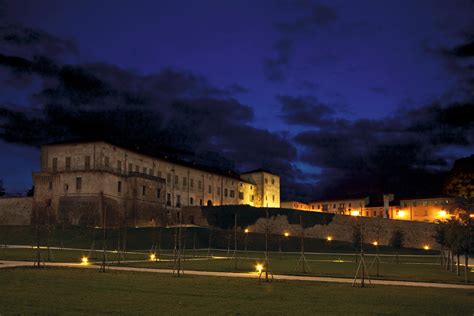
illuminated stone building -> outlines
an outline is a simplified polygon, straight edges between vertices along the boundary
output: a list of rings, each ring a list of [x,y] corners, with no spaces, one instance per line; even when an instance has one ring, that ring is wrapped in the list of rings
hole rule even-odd
[[[140,226],[144,225],[165,224],[175,211],[179,211],[184,206],[245,204],[257,207],[280,207],[280,177],[265,170],[256,170],[239,175],[230,171],[225,172],[191,163],[169,159],[165,157],[155,157],[100,141],[92,142],[75,142],[44,145],[41,150],[41,171],[33,174],[35,189],[33,208],[33,215],[37,211],[48,215],[56,220],[74,224],[97,224],[102,212],[107,212],[106,218],[116,225],[123,221],[130,225]]]

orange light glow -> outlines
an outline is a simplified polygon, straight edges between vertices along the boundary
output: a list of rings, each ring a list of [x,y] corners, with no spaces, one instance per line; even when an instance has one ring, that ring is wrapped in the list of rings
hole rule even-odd
[[[372,244],[375,246],[378,246],[378,241],[374,241]]]
[[[424,245],[423,248],[425,250],[429,250],[430,249],[429,245]]]
[[[439,213],[439,217],[444,217],[442,218],[446,217],[447,213],[445,210],[441,210]]]
[[[247,233],[245,234],[249,233],[249,229],[247,227],[244,231],[244,233]]]
[[[151,261],[155,261],[156,259],[156,255],[152,253],[151,255],[150,253],[149,260]]]
[[[332,236],[327,236],[327,241],[332,241],[333,237],[332,239]]]
[[[263,271],[263,265],[261,264],[257,264],[255,268],[256,268],[257,272],[260,273]]]
[[[360,214],[361,213],[357,210],[353,210],[355,211],[351,211],[351,216],[359,216]]]
[[[88,258],[84,256],[84,257],[81,258],[81,264],[84,265],[88,265],[89,264],[88,259]]]
[[[398,212],[398,217],[404,217],[406,215],[405,211],[402,211],[402,210]]]
[[[289,237],[290,233],[289,235],[289,232],[284,232],[284,236],[287,237]]]

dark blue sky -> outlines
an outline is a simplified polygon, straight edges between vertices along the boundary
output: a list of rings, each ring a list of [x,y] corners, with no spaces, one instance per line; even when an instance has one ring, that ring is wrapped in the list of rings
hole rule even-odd
[[[425,113],[426,107],[436,103],[443,109],[456,102],[472,101],[472,90],[463,88],[466,79],[465,60],[459,61],[447,52],[466,42],[474,33],[474,1],[178,1],[3,1],[2,25],[19,25],[44,32],[57,39],[69,41],[74,49],[53,56],[63,64],[85,65],[93,63],[114,65],[138,77],[152,76],[168,68],[191,73],[206,81],[212,87],[224,90],[243,107],[248,106],[252,113],[246,120],[245,125],[277,135],[289,142],[296,152],[285,157],[292,160],[289,174],[306,174],[297,182],[317,184],[326,178],[333,179],[351,167],[346,163],[331,165],[325,157],[336,154],[324,144],[328,141],[334,143],[346,138],[340,129],[357,130],[368,128],[377,131],[377,126],[404,124]],[[31,182],[30,171],[39,167],[37,150],[0,142],[2,153],[0,174],[9,190],[25,189]],[[41,105],[32,100],[32,95],[46,84],[34,78],[27,85],[19,84],[2,85],[0,96],[2,104],[28,108]],[[435,150],[444,163],[429,162],[423,157],[424,169],[446,169],[453,159],[472,152],[472,128],[463,133],[469,141],[438,144],[428,150]],[[384,141],[359,135],[349,146],[336,148],[359,151],[360,146],[369,148],[361,151],[351,161],[367,158],[366,151],[385,143],[395,146],[408,144],[405,138],[390,134]],[[239,155],[230,155],[230,159],[238,159]],[[414,113],[413,109],[420,109],[421,113]],[[270,167],[274,165],[262,158]]]

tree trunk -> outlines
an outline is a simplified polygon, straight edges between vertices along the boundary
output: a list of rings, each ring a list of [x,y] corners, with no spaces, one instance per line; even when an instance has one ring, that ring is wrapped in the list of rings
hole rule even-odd
[[[452,250],[450,254],[451,256],[451,272],[454,272],[454,263],[455,265],[454,258],[454,254]]]
[[[460,276],[460,256],[458,252],[456,255],[457,256],[457,260],[456,271],[457,276]]]
[[[444,263],[444,250],[445,249],[441,248],[440,253],[440,266],[443,267]]]
[[[464,257],[465,255],[465,283],[469,283],[468,275],[469,269],[468,264],[469,258],[468,253],[466,250]]]

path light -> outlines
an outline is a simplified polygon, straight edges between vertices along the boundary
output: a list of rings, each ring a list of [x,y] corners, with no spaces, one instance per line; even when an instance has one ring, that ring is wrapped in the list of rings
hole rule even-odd
[[[425,250],[430,250],[430,249],[429,245],[424,245],[423,248]]]
[[[255,266],[255,267],[257,271],[259,274],[262,273],[263,269],[263,265],[259,263]]]
[[[378,241],[373,241],[373,243],[371,243],[375,246],[378,246]]]
[[[327,238],[327,241],[332,241],[333,237],[332,239],[332,236],[327,236],[326,240]]]
[[[284,236],[287,237],[289,237],[290,233],[289,235],[289,232],[284,232]]]
[[[81,259],[81,264],[83,265],[87,265],[89,264],[88,259],[87,257],[83,256]]]
[[[150,253],[149,260],[151,261],[155,261],[156,260],[156,256],[153,252],[151,255]]]
[[[247,233],[245,234],[249,233],[249,229],[247,227],[244,231],[244,233]]]

